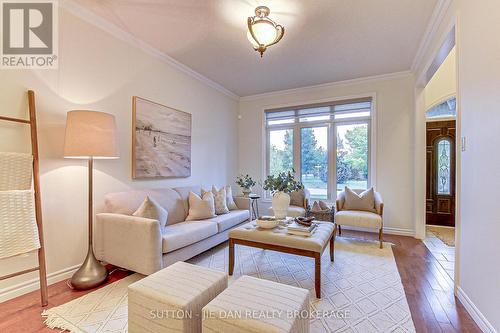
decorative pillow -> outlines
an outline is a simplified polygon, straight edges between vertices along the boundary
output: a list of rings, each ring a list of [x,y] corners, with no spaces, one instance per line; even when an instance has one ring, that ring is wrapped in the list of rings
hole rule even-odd
[[[185,221],[206,219],[216,217],[215,210],[214,197],[212,193],[202,190],[202,197],[190,191],[188,196],[189,208],[189,213]]]
[[[317,201],[314,201],[311,211],[313,212],[317,212],[321,211],[321,210],[320,206]]]
[[[346,186],[345,189],[345,201],[343,207],[344,210],[355,210],[372,212],[376,212],[375,207],[374,191],[373,187],[359,194],[358,194]]]
[[[321,209],[322,210],[328,210],[330,209],[326,203],[324,201],[320,200],[319,202],[319,206]]]
[[[226,189],[223,187],[219,190],[214,186],[216,185],[212,185],[212,189],[211,190],[214,196],[215,206],[215,213],[218,215],[230,213],[227,205]]]
[[[237,210],[238,208],[234,201],[233,197],[232,190],[231,186],[227,186],[225,187],[226,191],[226,200],[227,206],[229,210]]]
[[[290,196],[290,205],[302,207],[304,206],[304,197],[305,197],[303,188],[302,190],[301,188],[300,190],[294,191],[289,194]]]
[[[168,212],[162,207],[153,199],[147,196],[143,202],[140,206],[132,215],[134,216],[152,219],[159,221],[161,227],[163,228],[167,225]]]

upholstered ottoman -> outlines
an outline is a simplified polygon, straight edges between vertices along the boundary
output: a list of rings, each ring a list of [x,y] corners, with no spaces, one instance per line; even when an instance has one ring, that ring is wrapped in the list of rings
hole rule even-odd
[[[289,286],[279,283],[247,276],[242,276],[203,308],[203,332],[239,333],[244,332],[283,332],[308,333],[310,328],[309,317],[309,291],[301,288]]]
[[[200,310],[227,287],[227,277],[225,273],[182,262],[178,262],[172,265],[130,285],[128,289],[128,333],[157,332],[201,332],[202,318]]]

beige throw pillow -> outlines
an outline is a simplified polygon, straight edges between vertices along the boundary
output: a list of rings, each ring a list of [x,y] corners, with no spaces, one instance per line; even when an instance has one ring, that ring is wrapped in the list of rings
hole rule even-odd
[[[345,210],[356,210],[361,211],[376,212],[375,207],[374,191],[373,187],[359,194],[358,194],[348,187],[346,185],[345,190],[345,200],[343,208]]]
[[[212,184],[212,188],[211,190],[214,196],[215,208],[215,213],[218,215],[230,213],[227,205],[226,189],[223,186],[219,191],[214,184],[213,186]]]
[[[166,226],[168,216],[168,212],[162,207],[153,199],[147,196],[143,202],[140,206],[132,215],[134,216],[158,220],[162,228]]]
[[[304,206],[304,197],[305,197],[303,188],[302,190],[301,188],[300,190],[294,191],[289,194],[290,196],[290,205],[302,207]]]
[[[231,186],[227,186],[225,187],[226,191],[226,200],[227,206],[229,210],[237,210],[238,208],[234,201],[233,197],[232,190]]]
[[[189,205],[189,213],[186,219],[186,221],[206,219],[216,217],[215,210],[214,197],[212,192],[202,191],[203,193],[201,198],[196,194],[190,191],[188,199]]]
[[[316,201],[314,201],[311,211],[314,212],[320,212],[321,210],[319,203]]]
[[[326,203],[324,201],[320,200],[319,203],[319,207],[320,205],[321,210],[328,210],[330,209]]]

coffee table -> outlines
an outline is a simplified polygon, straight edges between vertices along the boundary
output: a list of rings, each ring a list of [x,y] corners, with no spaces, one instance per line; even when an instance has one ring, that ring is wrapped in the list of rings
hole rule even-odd
[[[330,260],[334,262],[334,244],[337,227],[335,223],[322,221],[315,221],[319,226],[310,237],[294,235],[288,235],[286,227],[280,226],[273,229],[264,229],[257,227],[255,221],[253,221],[234,229],[229,232],[229,275],[233,275],[234,267],[234,247],[236,244],[304,256],[314,258],[315,260],[315,290],[317,298],[321,298],[321,293],[320,289],[321,283],[321,257],[328,244],[330,244]]]

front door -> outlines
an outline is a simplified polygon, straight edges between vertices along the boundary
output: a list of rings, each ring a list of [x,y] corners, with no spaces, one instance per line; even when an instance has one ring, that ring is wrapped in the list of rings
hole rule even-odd
[[[426,137],[427,148],[426,169],[427,174],[426,179],[426,223],[434,225],[455,226],[455,147],[456,123],[453,119],[452,121],[445,121],[427,122]]]

